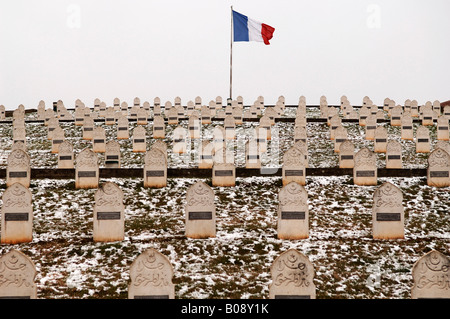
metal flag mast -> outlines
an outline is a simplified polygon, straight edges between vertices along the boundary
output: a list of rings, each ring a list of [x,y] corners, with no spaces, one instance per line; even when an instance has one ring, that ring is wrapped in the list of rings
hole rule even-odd
[[[230,89],[228,103],[229,104],[231,105],[232,97],[232,59],[233,41],[233,6],[231,6],[231,23],[230,46]]]

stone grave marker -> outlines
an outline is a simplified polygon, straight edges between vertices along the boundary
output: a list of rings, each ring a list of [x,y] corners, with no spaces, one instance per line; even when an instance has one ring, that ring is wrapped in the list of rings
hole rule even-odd
[[[432,106],[432,110],[438,114],[439,116],[441,112],[441,104],[439,100],[435,100],[434,102],[433,100]]]
[[[185,111],[183,106],[179,105],[177,106],[175,106],[175,107],[177,111],[178,120],[179,119],[181,119],[185,117]]]
[[[163,117],[158,115],[153,118],[153,138],[156,139],[164,139],[165,137],[165,124],[164,119]]]
[[[275,125],[275,121],[277,117],[278,119],[278,114],[274,109],[273,107],[267,107],[264,114],[266,116],[268,116],[271,122],[271,126]]]
[[[375,131],[374,138],[375,143],[374,144],[374,151],[377,153],[386,153],[386,149],[388,138],[388,131],[386,127],[382,126],[378,126]]]
[[[450,258],[436,250],[433,249],[416,261],[412,268],[413,286],[411,290],[411,299],[449,299],[450,297],[449,280]]]
[[[366,122],[367,118],[371,115],[370,109],[366,106],[362,106],[359,112],[359,125],[362,126],[366,126]]]
[[[265,128],[266,130],[267,136],[267,140],[271,140],[271,130],[272,126],[270,118],[266,115],[264,115],[260,118],[259,123],[259,127],[261,128]]]
[[[26,132],[25,127],[14,127],[13,130],[13,144],[19,142],[26,144]]]
[[[5,107],[4,105],[0,105],[0,120],[5,120],[6,116],[6,112]],[[45,110],[45,105],[44,107],[44,112]]]
[[[0,257],[0,275],[2,279],[0,282],[0,299],[37,299],[37,287],[35,283],[36,273],[36,268],[32,260],[20,251],[15,249],[14,249]]]
[[[443,111],[443,115],[446,117],[447,117],[448,120],[450,120],[450,105],[448,105],[444,107]]]
[[[59,146],[58,153],[58,168],[67,168],[71,169],[74,168],[74,156],[73,147],[72,143],[68,140],[64,140]]]
[[[334,152],[339,153],[341,143],[345,142],[348,138],[348,136],[347,129],[345,128],[341,125],[340,125],[336,128],[335,132],[334,145]]]
[[[166,112],[164,113],[167,114],[168,124],[171,125],[178,125],[178,112],[176,108],[172,107]]]
[[[411,116],[414,117],[419,117],[419,113],[418,102],[417,100],[412,100],[411,102],[410,113],[411,111]]]
[[[422,125],[417,128],[416,133],[416,138],[415,142],[416,148],[416,153],[429,153],[431,149],[430,142],[430,132],[428,128],[428,127]]]
[[[167,184],[167,156],[164,152],[153,145],[147,152],[145,156],[145,161],[143,173],[144,175],[144,187],[159,188],[165,187]]]
[[[214,192],[211,187],[201,181],[199,181],[189,187],[186,194],[185,217],[185,237],[198,239],[207,238],[216,236],[216,211],[214,202],[215,198]]]
[[[54,154],[58,153],[60,144],[64,142],[65,140],[65,131],[59,126],[57,126],[53,132],[52,141],[52,147],[51,152]]]
[[[129,110],[128,118],[134,121],[137,121],[137,112],[138,112],[140,108],[137,106],[132,106]]]
[[[438,117],[437,124],[437,140],[442,140],[447,141],[450,139],[449,136],[449,120],[446,116],[442,115]]]
[[[120,111],[123,116],[127,117],[128,115],[128,103],[124,101],[123,101],[120,106]]]
[[[250,169],[253,168],[261,168],[261,155],[260,157],[261,152],[259,151],[259,147],[258,143],[256,139],[253,138],[246,142],[245,146],[245,150],[246,158],[245,167]]]
[[[83,124],[83,129],[82,127],[83,133],[83,140],[92,140],[93,138],[93,133],[95,125],[94,119],[90,116],[86,116],[84,119]]]
[[[279,239],[287,239],[292,240],[305,239],[309,237],[309,222],[308,199],[307,192],[303,186],[295,182],[290,182],[290,183],[282,187],[278,195],[279,204],[278,206],[277,229],[277,235]]]
[[[410,113],[406,113],[402,115],[401,124],[401,139],[404,140],[413,140],[414,138],[413,125],[413,118]]]
[[[116,112],[113,107],[108,107],[106,108],[105,117],[105,125],[114,125],[116,122]]]
[[[234,162],[234,154],[230,151],[226,150],[226,148],[220,148],[219,150],[215,151],[214,155],[214,159],[212,171],[212,186],[235,186],[236,170]]]
[[[25,142],[19,141],[17,141],[13,143],[11,147],[11,151],[16,150],[14,149],[19,149],[24,151],[24,152],[28,153],[27,147]]]
[[[433,118],[434,114],[432,113],[434,113],[431,107],[432,106],[426,107],[426,106],[422,108],[422,125],[425,126],[433,126],[434,124]]]
[[[130,282],[128,288],[128,299],[175,299],[175,287],[172,281],[174,271],[172,266],[166,256],[163,255],[153,248],[149,248],[139,255],[133,262],[130,268]]]
[[[308,146],[306,142],[305,143],[303,139],[297,140],[299,141],[294,142],[293,147],[299,148],[304,154],[305,156],[305,163],[304,163],[306,168],[308,168],[309,166]]]
[[[212,115],[211,111],[208,106],[204,105],[201,108],[201,123],[204,124],[210,124],[213,122],[211,121]]]
[[[220,109],[223,108],[223,100],[221,96],[217,96],[215,100],[216,104],[216,108]]]
[[[440,140],[438,140],[435,145],[434,148],[434,150],[438,148],[440,148],[447,152],[450,156],[450,143],[446,141]]]
[[[200,96],[196,96],[198,97],[195,97],[195,109],[201,109],[202,103],[202,98]]]
[[[445,187],[450,186],[450,155],[444,150],[440,148],[437,148],[431,152],[428,158],[427,177],[427,185],[437,187]]]
[[[140,108],[137,112],[137,125],[147,125],[148,123],[148,111],[144,108]]]
[[[214,144],[212,141],[206,140],[202,140],[201,144],[201,148],[198,153],[199,155],[198,163],[198,168],[203,169],[212,169],[213,165],[214,148]]]
[[[78,154],[76,158],[75,175],[75,188],[79,189],[98,188],[99,176],[98,156],[93,150],[89,148],[85,148]]]
[[[347,141],[342,142],[339,147],[339,167],[342,168],[353,168],[354,166],[355,145],[349,140],[345,140]]]
[[[361,148],[355,155],[353,173],[353,179],[355,185],[377,185],[377,175],[376,154],[371,151],[367,148]]]
[[[231,140],[236,138],[235,127],[236,121],[235,123],[235,118],[231,115],[227,115],[224,119],[224,125],[225,133],[226,133],[225,137],[227,140]]]
[[[142,108],[146,110],[147,114],[148,115],[150,111],[150,103],[147,101],[145,101],[142,106]]]
[[[186,108],[186,112],[187,116],[191,116],[193,111],[195,110],[195,106],[193,101],[191,100],[190,99],[187,103]]]
[[[404,239],[404,210],[402,202],[403,200],[403,195],[400,189],[387,181],[375,190],[373,197],[372,218],[373,239]]]
[[[283,156],[282,177],[282,181],[283,187],[293,181],[298,183],[301,185],[306,185],[306,172],[305,155],[303,151],[299,148],[294,146],[288,149]]]
[[[122,115],[118,117],[117,122],[117,129],[116,138],[119,140],[125,140],[129,139],[129,122],[127,117]]]
[[[140,107],[140,99],[139,97],[135,97],[133,102],[133,106],[138,107]]]
[[[377,119],[376,115],[370,115],[366,118],[365,123],[365,139],[368,140],[374,140],[375,138],[375,131],[377,127]]]
[[[224,127],[220,126],[215,126],[213,130],[213,136],[214,148],[214,152],[222,148],[226,148],[226,131]]]
[[[48,140],[52,140],[53,136],[53,132],[55,129],[55,128],[59,126],[59,122],[58,118],[54,117],[51,117],[47,122],[47,138]]]
[[[316,299],[316,288],[313,281],[315,273],[313,265],[305,255],[294,249],[289,249],[278,256],[274,261],[270,269],[272,281],[269,287],[269,299]]]
[[[93,217],[93,238],[94,242],[107,242],[122,241],[124,238],[124,215],[123,192],[114,182],[108,182],[101,185],[95,193],[94,197],[95,201]]]
[[[119,142],[118,142],[114,140],[111,140],[106,143],[105,160],[105,167],[108,168],[120,168],[121,166],[121,157],[120,146]]]
[[[14,149],[8,156],[7,160],[6,177],[6,186],[9,187],[15,183],[19,183],[28,188],[30,184],[31,171],[30,164],[30,157],[27,152],[20,149]]]
[[[187,144],[186,139],[188,137],[187,132],[187,130],[183,127],[179,125],[174,129],[173,134],[173,147],[172,149],[174,154],[182,154],[186,153],[187,148]]]
[[[14,244],[30,242],[32,241],[33,223],[33,216],[32,195],[29,188],[17,182],[7,187],[2,196],[3,204],[1,210],[1,244]]]
[[[342,126],[342,122],[341,119],[338,114],[335,114],[330,120],[330,128],[329,126],[330,134],[330,140],[334,140],[335,138],[335,130],[340,126]]]
[[[84,107],[77,107],[74,113],[75,119],[74,124],[77,126],[82,126],[84,121],[85,110]]]
[[[167,146],[166,144],[163,140],[159,139],[158,139],[154,141],[154,142],[151,146],[151,148],[157,149],[161,150],[164,154],[167,161]]]
[[[201,138],[201,125],[202,123],[200,119],[196,115],[192,115],[189,117],[188,124],[188,128],[189,134],[191,139],[197,139]]]
[[[261,153],[265,153],[267,150],[268,133],[268,129],[264,128],[259,125],[254,128],[254,137],[255,137],[258,144],[259,149]]]
[[[159,106],[161,106],[161,101],[160,97],[155,97],[153,101],[154,103],[154,107]]]
[[[104,128],[100,126],[95,126],[93,131],[92,148],[95,153],[104,153],[106,149],[106,132]]]
[[[240,125],[243,124],[243,108],[241,106],[237,106],[239,107],[234,108],[232,112],[232,116],[234,117],[235,123],[236,125]]]
[[[134,153],[145,153],[147,149],[146,142],[146,137],[147,131],[145,127],[140,125],[139,125],[134,128],[133,133],[133,144],[132,148]]]
[[[402,144],[399,142],[395,140],[391,140],[387,143],[386,152],[386,168],[394,168],[399,169],[403,168],[402,155]]]
[[[402,107],[398,105],[399,106],[394,107],[391,112],[391,117],[390,122],[391,126],[401,126],[401,120],[403,112],[403,108]]]

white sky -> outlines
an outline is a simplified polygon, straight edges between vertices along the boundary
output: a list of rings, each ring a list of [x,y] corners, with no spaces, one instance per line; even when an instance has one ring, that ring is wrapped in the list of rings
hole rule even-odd
[[[252,104],[259,95],[263,95],[267,104],[274,104],[280,95],[284,95],[288,104],[297,104],[300,96],[305,95],[308,104],[319,104],[320,95],[326,95],[329,104],[338,104],[342,95],[346,95],[353,105],[361,105],[363,97],[367,95],[379,106],[387,96],[402,105],[406,99],[416,99],[420,104],[436,100],[445,101],[450,99],[450,18],[450,0],[393,0],[387,1],[339,0],[233,0],[130,0],[0,0],[0,103],[13,110],[21,103],[27,108],[35,108],[42,98],[50,108],[53,101],[63,100],[66,107],[71,108],[78,97],[89,107],[97,97],[111,106],[115,96],[131,105],[135,96],[152,104],[154,97],[159,96],[163,102],[181,96],[183,104],[201,95],[204,105],[220,94],[225,101],[229,93],[230,6],[251,18],[275,27],[276,31],[269,47],[259,42],[233,43],[233,99],[238,95],[244,96],[244,104]]]

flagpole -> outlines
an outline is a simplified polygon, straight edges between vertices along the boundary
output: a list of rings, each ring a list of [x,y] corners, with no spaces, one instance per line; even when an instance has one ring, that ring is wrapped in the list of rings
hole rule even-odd
[[[233,6],[231,6],[231,23],[230,46],[230,90],[229,97],[230,103],[231,105],[232,95],[232,58],[233,40]]]

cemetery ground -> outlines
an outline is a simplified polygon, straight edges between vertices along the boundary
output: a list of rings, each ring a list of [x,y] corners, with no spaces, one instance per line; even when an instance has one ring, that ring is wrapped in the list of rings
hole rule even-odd
[[[409,299],[413,282],[411,272],[414,263],[433,248],[448,256],[450,249],[449,187],[439,188],[427,186],[426,176],[378,178],[378,186],[358,186],[353,184],[352,176],[307,176],[305,188],[308,194],[310,238],[299,240],[282,240],[277,238],[277,225],[278,193],[282,186],[281,177],[268,175],[261,177],[236,178],[236,187],[214,187],[216,211],[216,238],[190,239],[185,236],[185,199],[187,189],[199,179],[192,178],[169,178],[165,188],[144,188],[142,178],[100,178],[100,184],[109,181],[115,182],[124,192],[125,216],[125,240],[116,242],[102,243],[93,241],[92,230],[95,189],[75,189],[75,180],[32,179],[29,188],[33,197],[33,242],[0,246],[0,256],[13,249],[19,249],[36,264],[38,299],[127,299],[130,265],[147,248],[153,247],[168,258],[174,269],[175,299],[268,299],[271,280],[270,268],[275,258],[288,249],[294,248],[308,257],[314,266],[317,298],[324,299]],[[388,180],[403,191],[403,204],[405,211],[405,238],[396,240],[377,240],[372,238],[372,199],[375,189]],[[329,128],[326,123],[308,123],[308,137],[309,167],[338,167],[338,157],[329,138]],[[41,123],[27,123],[27,146],[33,168],[57,168],[57,155],[51,153],[51,142],[46,137],[46,127]],[[404,168],[427,168],[427,154],[416,154],[414,142],[400,140],[400,129],[386,124],[390,137],[402,143]],[[121,140],[122,167],[143,167],[145,153],[132,153],[131,140]],[[278,129],[279,138],[268,143],[279,143],[279,158],[293,143],[292,138],[294,123],[279,123],[275,125]],[[75,155],[93,142],[81,140],[81,127],[62,122],[67,138],[73,142]],[[373,149],[373,141],[364,140],[364,129],[355,123],[343,123],[356,149],[366,146]],[[6,160],[11,144],[11,125],[2,124],[0,128],[1,143],[0,168],[6,168]],[[172,125],[167,125],[166,140],[168,147],[169,167],[194,167],[194,161],[186,161],[170,152]],[[243,167],[245,161],[243,152],[236,152],[235,160],[237,167]],[[115,126],[104,125],[109,140],[115,137]],[[238,135],[255,123],[245,122],[235,128]],[[385,167],[384,154],[378,154],[377,167]],[[5,179],[0,181],[0,194],[6,190]],[[436,141],[436,127],[430,129],[430,137]],[[318,117],[317,110],[311,110],[307,117]],[[211,186],[211,177],[202,180]],[[151,136],[151,125],[147,125],[148,136]],[[130,132],[137,125],[130,122]],[[99,155],[101,168],[104,159]]]

